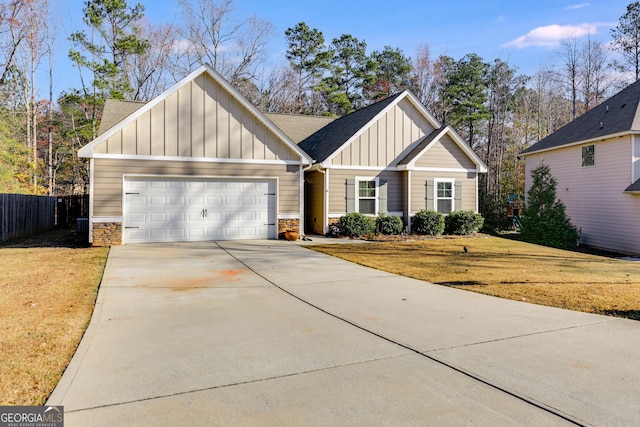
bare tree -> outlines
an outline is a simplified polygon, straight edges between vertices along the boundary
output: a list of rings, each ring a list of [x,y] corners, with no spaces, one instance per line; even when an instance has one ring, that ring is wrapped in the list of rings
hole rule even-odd
[[[273,25],[269,22],[260,19],[255,16],[247,19],[239,19],[234,15],[233,0],[180,0],[181,9],[185,19],[185,26],[183,32],[183,39],[177,46],[180,51],[178,61],[182,74],[186,74],[192,71],[204,63],[208,63],[233,84],[242,80],[251,80],[256,78],[258,68],[264,59],[266,47],[273,31]]]
[[[162,92],[176,80],[168,78],[174,65],[172,55],[178,39],[178,34],[174,25],[166,25],[154,26],[144,20],[138,24],[138,37],[149,41],[149,48],[141,54],[132,56],[124,65],[133,91],[132,100],[150,100]]]
[[[20,0],[14,0],[0,4],[0,64],[1,68],[0,79],[0,86],[6,83],[10,72],[15,63],[15,58],[19,48],[24,40],[29,34],[29,29],[28,22],[25,18],[25,11],[28,7],[28,3]]]
[[[606,51],[602,43],[591,39],[589,34],[582,47],[582,68],[581,72],[582,76],[582,101],[584,105],[583,113],[588,111],[602,102],[606,97],[606,93],[608,88],[607,67],[608,60]]]
[[[571,102],[571,120],[575,119],[577,115],[578,92],[582,84],[581,80],[582,76],[580,72],[582,66],[581,61],[581,50],[577,37],[571,37],[561,41],[557,54],[560,59],[561,64],[559,72],[559,77],[569,92],[569,98]]]
[[[35,75],[41,60],[47,52],[45,44],[49,13],[48,0],[24,0],[19,14],[16,18],[22,22],[22,27],[23,38],[14,55],[14,66],[22,77],[25,112],[26,119],[25,126],[26,145],[30,148],[33,173],[32,178],[32,183],[34,190],[38,187],[38,164],[39,160],[38,151],[38,111],[36,107],[37,88]]]

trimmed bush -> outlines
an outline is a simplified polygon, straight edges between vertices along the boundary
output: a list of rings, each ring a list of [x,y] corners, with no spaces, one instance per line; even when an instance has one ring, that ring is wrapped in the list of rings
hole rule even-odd
[[[387,216],[382,214],[376,219],[376,224],[378,232],[385,235],[397,235],[402,233],[404,226],[402,219],[398,216]]]
[[[428,235],[435,236],[440,235],[444,232],[445,224],[444,215],[436,211],[423,209],[414,215],[411,222],[412,228],[411,227],[412,233],[423,235]]]
[[[349,213],[339,218],[338,224],[337,224],[339,231],[342,236],[355,237],[363,237],[366,235],[373,235],[376,231],[376,223],[374,219],[359,213]]]
[[[484,223],[484,219],[481,215],[470,210],[466,211],[455,211],[450,213],[446,218],[445,222],[447,234],[464,235],[469,235],[477,233],[482,227]]]

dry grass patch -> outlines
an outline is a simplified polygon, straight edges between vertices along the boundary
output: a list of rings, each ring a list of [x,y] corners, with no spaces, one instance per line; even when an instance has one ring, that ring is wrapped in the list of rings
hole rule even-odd
[[[430,282],[510,299],[592,313],[616,315],[640,320],[640,262],[631,262],[576,252],[566,251],[495,237],[481,238],[439,239],[432,240],[344,245],[317,245],[309,248],[370,267]],[[463,254],[465,245],[468,249],[468,254]]]
[[[57,231],[8,246],[0,246],[0,350],[0,405],[42,405],[53,390],[70,360],[90,320],[108,252],[108,248],[72,248],[65,236],[69,231]]]

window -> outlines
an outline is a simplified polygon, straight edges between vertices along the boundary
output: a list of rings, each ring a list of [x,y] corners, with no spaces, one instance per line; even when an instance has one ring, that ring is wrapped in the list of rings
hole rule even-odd
[[[595,164],[595,146],[593,145],[589,145],[587,146],[583,146],[582,149],[582,167],[594,166]]]
[[[356,211],[365,214],[375,215],[377,211],[376,207],[377,195],[377,180],[369,180],[361,179],[357,181],[357,200]]]
[[[443,180],[441,181],[435,181],[436,190],[435,199],[435,206],[437,211],[444,214],[448,214],[454,210],[454,180]]]

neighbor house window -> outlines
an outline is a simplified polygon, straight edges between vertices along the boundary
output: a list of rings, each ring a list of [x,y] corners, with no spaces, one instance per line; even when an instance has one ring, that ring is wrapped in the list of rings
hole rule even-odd
[[[375,215],[377,211],[376,207],[377,201],[377,179],[357,179],[357,188],[356,211],[365,214]]]
[[[444,214],[447,214],[453,211],[454,205],[454,180],[440,180],[442,181],[435,180],[435,206],[437,211]]]
[[[583,146],[582,149],[582,167],[594,166],[595,164],[595,146],[593,145],[589,145],[587,146]]]

